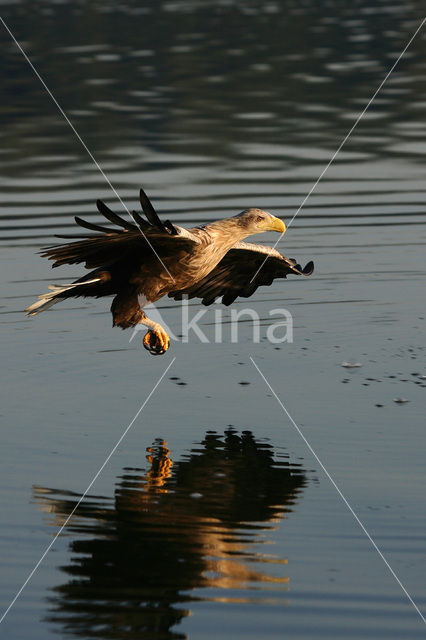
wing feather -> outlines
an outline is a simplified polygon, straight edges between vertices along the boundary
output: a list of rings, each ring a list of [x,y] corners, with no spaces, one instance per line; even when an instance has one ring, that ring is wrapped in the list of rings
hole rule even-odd
[[[131,214],[136,224],[142,232],[148,231],[148,230],[152,228],[152,225],[141,217],[141,215],[137,212],[133,210]]]
[[[115,213],[102,201],[99,198],[96,202],[96,205],[100,213],[107,219],[111,222],[129,231],[133,231],[137,228],[135,225],[125,220]]]
[[[101,232],[101,235],[84,235],[58,236],[66,238],[83,238],[77,241],[65,244],[45,247],[40,251],[41,255],[54,261],[54,267],[66,264],[84,263],[87,268],[105,267],[120,262],[129,264],[134,263],[140,264],[150,259],[158,260],[158,256],[166,258],[184,252],[190,252],[197,242],[196,236],[168,222],[167,227],[161,222],[144,192],[141,189],[144,210],[145,214],[150,216],[149,222],[145,221],[136,211],[131,214],[136,224],[126,221],[107,207],[100,199],[96,203],[99,212],[108,220],[121,228],[110,228],[86,221],[76,216],[75,220],[79,226],[95,231]]]
[[[155,227],[163,232],[167,232],[167,229],[160,219],[153,206],[143,189],[140,189],[139,197],[141,206],[144,213],[150,223]]]
[[[82,240],[61,245],[55,245],[43,248],[40,252],[42,256],[55,261],[53,267],[69,264],[85,263],[86,268],[107,267],[118,262],[139,264],[151,260],[159,260],[153,251],[153,247],[162,260],[177,254],[181,251],[191,252],[196,242],[189,237],[173,236],[156,232],[143,235],[138,231],[132,232],[93,236]]]
[[[231,305],[237,297],[250,297],[259,286],[270,286],[275,278],[285,278],[289,274],[309,276],[313,271],[314,266],[311,261],[303,269],[297,264],[296,260],[287,258],[274,249],[255,244],[241,242],[236,244],[213,270],[199,282],[186,289],[170,292],[169,297],[179,300],[185,296],[201,298],[204,305],[211,305],[217,297],[222,297],[222,304]]]
[[[116,230],[89,222],[84,220],[78,216],[74,216],[75,221],[78,225],[90,230],[99,232],[106,233],[116,232]]]

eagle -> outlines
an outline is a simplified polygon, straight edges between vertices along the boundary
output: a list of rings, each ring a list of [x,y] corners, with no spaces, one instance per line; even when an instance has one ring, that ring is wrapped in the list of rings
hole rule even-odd
[[[188,229],[174,224],[168,220],[162,222],[145,192],[140,189],[140,203],[144,217],[136,211],[130,212],[133,222],[124,219],[115,213],[100,200],[96,202],[99,213],[116,227],[100,225],[75,217],[76,224],[97,234],[56,236],[77,241],[45,247],[40,250],[42,256],[54,261],[52,267],[82,263],[91,272],[69,284],[48,286],[50,290],[25,310],[29,316],[34,316],[65,298],[114,296],[111,307],[113,325],[125,329],[141,324],[149,328],[143,339],[143,346],[153,355],[164,354],[169,347],[170,337],[160,324],[149,319],[143,309],[147,304],[154,303],[166,295],[176,300],[199,297],[204,305],[210,305],[220,296],[224,305],[231,305],[237,297],[250,297],[260,285],[271,285],[275,278],[285,278],[289,274],[308,276],[314,272],[312,260],[303,268],[293,259],[286,258],[273,248],[242,242],[247,236],[272,230],[284,234],[286,230],[284,222],[260,208],[249,208],[232,217]]]

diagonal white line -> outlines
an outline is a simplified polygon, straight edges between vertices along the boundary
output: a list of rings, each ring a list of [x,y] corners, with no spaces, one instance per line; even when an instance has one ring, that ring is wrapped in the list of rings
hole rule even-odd
[[[288,224],[286,228],[290,227],[296,217],[312,193],[315,189],[330,166],[365,114],[390,76],[393,72],[411,44],[418,34],[426,21],[426,16],[420,24],[385,76],[380,84],[346,135],[343,139],[316,181],[313,185],[308,193],[303,200]]]
[[[398,584],[424,623],[426,624],[426,619],[421,612],[419,608],[401,581],[380,549],[340,489],[308,441],[299,427],[293,419],[284,405],[252,357],[250,355],[250,360],[260,375],[286,415],[318,463],[329,480],[336,490],[342,500],[371,543],[374,548],[381,558]]]
[[[402,58],[422,28],[426,21],[425,17],[407,43],[381,82],[376,90],[347,133],[311,188],[301,203],[290,221],[287,225],[287,229],[289,228],[327,171],[363,117]],[[268,259],[270,255],[267,255],[250,281],[251,283],[261,270]],[[273,246],[274,250],[285,234],[281,234]]]
[[[177,357],[174,357],[158,380],[149,394],[119,439],[114,446],[109,454],[70,513],[51,541],[34,567],[0,618],[0,624],[1,624],[35,573],[54,544],[89,491],[115,452],[138,417],[145,407],[174,362]]]
[[[124,202],[99,164],[76,129],[63,109],[56,99],[44,80],[43,79],[7,25],[2,17],[0,15],[0,20],[8,33],[42,85],[81,144],[101,174],[125,210],[134,221],[129,210]],[[163,267],[173,281],[174,283],[175,280],[142,229],[137,225],[140,232]]]

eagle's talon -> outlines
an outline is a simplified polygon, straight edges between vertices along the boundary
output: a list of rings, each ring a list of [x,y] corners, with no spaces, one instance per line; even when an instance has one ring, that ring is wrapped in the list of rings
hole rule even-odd
[[[149,330],[145,335],[143,339],[143,345],[146,350],[148,350],[151,355],[161,355],[165,353],[168,349],[170,340],[168,334],[163,330]]]

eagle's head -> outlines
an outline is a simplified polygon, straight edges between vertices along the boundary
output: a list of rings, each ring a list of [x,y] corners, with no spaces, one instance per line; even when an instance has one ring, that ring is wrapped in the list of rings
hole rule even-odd
[[[270,231],[275,231],[284,234],[286,231],[286,227],[283,221],[266,211],[256,208],[252,208],[245,210],[235,216],[235,218],[238,218],[241,226],[244,226],[247,231],[247,235],[255,234]]]

